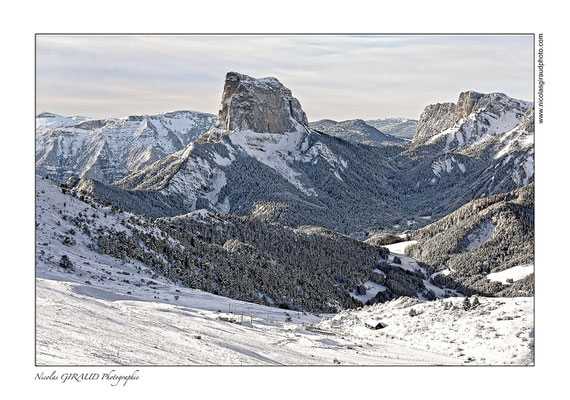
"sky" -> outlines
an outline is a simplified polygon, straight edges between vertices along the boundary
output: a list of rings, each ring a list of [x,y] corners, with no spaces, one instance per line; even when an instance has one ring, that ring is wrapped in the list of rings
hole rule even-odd
[[[502,92],[512,97],[533,101],[533,36],[306,35],[242,36],[220,35],[158,36],[61,36],[37,35],[36,40],[36,113],[47,111],[67,116],[80,115],[95,118],[122,117],[137,114],[151,114],[179,110],[194,110],[216,114],[218,110],[225,76],[228,71],[235,71],[259,78],[270,76],[277,77],[298,98],[310,122],[325,118],[336,120],[384,118],[394,116],[417,119],[426,105],[441,102],[456,102],[460,92],[468,90],[483,92]]]

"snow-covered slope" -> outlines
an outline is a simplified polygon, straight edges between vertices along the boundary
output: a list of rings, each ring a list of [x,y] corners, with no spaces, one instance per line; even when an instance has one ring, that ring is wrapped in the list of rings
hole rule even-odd
[[[302,227],[294,229],[264,222],[258,219],[215,214],[202,210],[185,215],[153,221],[76,194],[65,187],[59,188],[45,179],[38,178],[36,190],[36,230],[38,270],[46,277],[79,276],[79,281],[100,282],[102,286],[121,290],[125,278],[115,281],[104,265],[120,265],[118,274],[131,276],[136,284],[134,288],[125,290],[142,295],[153,289],[159,276],[168,277],[170,282],[242,300],[294,309],[321,312],[362,305],[353,295],[362,284],[371,281],[384,287],[382,295],[371,302],[384,301],[403,295],[413,297],[434,298],[427,293],[424,273],[411,274],[386,262],[389,252],[381,247],[368,245],[346,236],[317,227]]]
[[[534,363],[534,337],[533,304],[532,298],[485,298],[479,297],[477,306],[464,309],[465,298],[453,298],[424,303],[420,303],[415,299],[403,298],[386,303],[366,307],[360,311],[347,310],[321,322],[316,326],[325,330],[363,340],[383,340],[395,345],[431,351],[437,354],[448,356],[467,364],[492,365],[505,364],[526,365]],[[377,330],[367,329],[366,324],[373,326],[379,322],[386,324],[384,328]],[[468,303],[473,303],[473,297]]]
[[[127,296],[91,285],[42,279],[37,279],[36,338],[37,336],[37,365],[325,365],[439,365],[472,364],[495,365],[533,363],[533,342],[532,299],[480,299],[481,306],[464,312],[460,299],[417,304],[411,298],[351,311],[345,311],[333,318],[328,316],[319,324],[317,316],[240,302],[204,293],[171,290],[166,299],[146,298]],[[364,327],[367,320],[377,318],[387,323],[387,328],[375,331]],[[412,317],[408,314],[412,308],[420,314]],[[167,293],[167,289],[161,289],[160,296]],[[454,308],[445,308],[450,301]]]
[[[521,265],[512,267],[499,272],[491,273],[487,275],[487,279],[488,279],[502,283],[504,285],[509,285],[520,280],[521,280],[534,273],[534,265],[530,264],[528,265]]]
[[[406,249],[408,254],[440,271],[448,271],[444,276],[438,275],[433,277],[433,281],[441,285],[449,284],[453,287],[452,279],[464,293],[476,293],[484,295],[517,296],[534,296],[534,279],[532,268],[524,268],[520,266],[534,263],[534,183],[508,193],[500,194],[470,202],[451,214],[411,234],[418,243]],[[512,285],[500,284],[509,277],[521,277]],[[511,273],[525,272],[525,275],[511,275]]]
[[[36,119],[36,173],[59,182],[64,182],[71,176],[83,176],[93,178],[105,183],[112,183],[182,148],[209,129],[214,123],[214,115],[190,111],[179,111],[156,115],[132,116],[120,119],[114,118],[103,120],[91,120],[81,117],[68,118],[46,113],[38,115]]]
[[[361,146],[309,130],[298,124],[296,131],[279,133],[263,133],[248,131],[237,131],[221,136],[215,140],[198,141],[182,150],[119,181],[115,186],[128,191],[151,191],[166,196],[184,197],[184,204],[180,206],[188,212],[203,208],[238,215],[253,215],[290,226],[309,225],[323,226],[344,233],[350,233],[401,218],[406,211],[387,206],[399,202],[399,197],[385,175],[393,170],[387,157],[370,146]],[[155,216],[162,216],[149,209],[131,208],[137,212]]]

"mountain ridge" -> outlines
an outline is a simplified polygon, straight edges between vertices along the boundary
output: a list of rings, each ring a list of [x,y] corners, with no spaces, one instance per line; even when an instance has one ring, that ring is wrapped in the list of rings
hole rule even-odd
[[[367,120],[365,122],[388,135],[409,141],[412,139],[415,133],[418,120],[399,117],[388,117],[384,118]]]
[[[508,131],[514,140],[500,142],[506,131],[474,144],[482,146],[476,153],[465,151],[474,147],[444,149],[438,143],[377,147],[347,141],[306,127],[299,103],[300,122],[293,117],[294,112],[286,104],[293,95],[274,78],[261,78],[262,84],[250,77],[240,79],[236,85],[235,73],[229,73],[216,125],[195,141],[179,151],[124,178],[116,184],[114,199],[123,190],[130,206],[137,212],[159,217],[160,213],[147,205],[148,195],[155,202],[168,204],[167,209],[188,212],[203,208],[217,212],[252,216],[290,226],[314,225],[359,236],[371,229],[389,228],[397,226],[420,227],[428,223],[426,216],[437,220],[476,198],[512,190],[533,180],[533,168],[525,160],[533,163],[532,144],[522,150],[514,144],[533,124],[520,113],[521,131]],[[497,109],[516,101],[505,96],[468,94],[461,96],[461,112],[473,111],[479,103],[485,105],[482,110]],[[258,110],[255,118],[251,117],[233,130],[226,130],[228,117],[253,108]],[[269,118],[277,126],[284,126],[292,132],[254,132],[267,126],[265,118]],[[491,155],[499,142],[513,144],[495,160]],[[486,103],[498,99],[498,105]],[[235,92],[245,94],[235,98]],[[257,92],[261,98],[252,98]]]
[[[483,139],[488,136],[494,136],[510,130],[516,127],[527,110],[532,107],[532,103],[512,98],[502,93],[496,92],[484,94],[472,91],[460,93],[457,103],[437,103],[426,106],[419,119],[415,135],[412,140],[413,145],[439,143],[445,142],[444,149],[460,149]]]
[[[36,172],[60,183],[64,182],[72,176],[90,177],[105,183],[114,183],[130,173],[138,170],[182,148],[203,133],[213,125],[214,115],[186,110],[150,115],[135,115],[123,118],[93,119],[78,117],[68,118],[49,113],[41,113],[36,119],[37,124],[36,137]]]
[[[309,125],[312,129],[346,140],[356,143],[378,146],[405,143],[402,139],[389,135],[368,124],[362,119],[347,120],[338,122],[331,120],[325,119],[309,123]]]

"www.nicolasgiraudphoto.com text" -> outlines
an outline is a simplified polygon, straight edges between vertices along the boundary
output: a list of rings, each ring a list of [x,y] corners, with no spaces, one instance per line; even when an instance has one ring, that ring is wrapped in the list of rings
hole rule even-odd
[[[544,38],[542,33],[538,35],[538,57],[537,61],[538,75],[538,115],[539,123],[542,124],[543,122],[543,116],[544,94],[544,87],[545,83],[544,78]]]

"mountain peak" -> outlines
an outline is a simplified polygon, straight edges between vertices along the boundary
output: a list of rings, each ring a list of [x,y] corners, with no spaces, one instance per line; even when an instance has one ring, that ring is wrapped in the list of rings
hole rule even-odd
[[[513,129],[521,120],[526,111],[531,107],[532,103],[512,98],[503,93],[494,92],[485,94],[473,91],[465,91],[460,94],[457,103],[440,103],[428,105],[421,114],[412,143],[433,143],[440,141],[447,143],[446,148],[451,146],[462,147],[473,143],[490,135],[497,135]]]
[[[257,79],[250,76],[235,72],[227,72],[225,82],[220,109],[216,121],[215,128],[225,131],[250,131],[262,133],[280,133],[296,131],[299,124],[303,126],[308,126],[307,118],[298,100],[292,96],[292,92],[275,78],[271,77]]]
[[[35,117],[38,118],[51,118],[60,117],[62,116],[49,112],[42,112]]]

